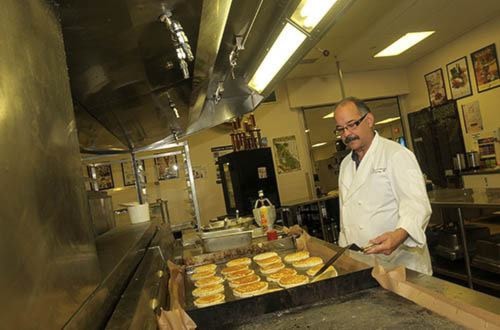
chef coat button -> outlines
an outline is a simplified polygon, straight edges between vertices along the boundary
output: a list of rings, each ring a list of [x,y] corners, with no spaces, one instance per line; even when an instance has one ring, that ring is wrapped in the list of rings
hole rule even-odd
[[[362,230],[365,228],[361,225],[358,225],[358,227],[361,231]]]
[[[361,205],[363,203],[360,201],[358,201],[358,205]]]

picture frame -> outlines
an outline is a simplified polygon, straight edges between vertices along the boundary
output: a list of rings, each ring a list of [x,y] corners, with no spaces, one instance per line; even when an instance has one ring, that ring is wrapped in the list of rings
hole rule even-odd
[[[95,168],[96,175],[95,179],[92,175],[91,166],[87,167],[89,178],[91,178],[91,180],[96,180],[97,184],[98,182],[98,187],[99,191],[101,190],[105,190],[114,188],[114,182],[113,178],[111,165],[107,164],[102,164],[104,165],[98,165],[94,166]]]
[[[426,82],[427,90],[431,108],[442,104],[447,101],[447,97],[445,85],[443,76],[443,72],[441,68],[433,71],[423,76]]]
[[[472,85],[470,80],[470,76],[469,69],[466,56],[460,58],[447,64],[446,67],[451,96],[452,100],[457,100],[471,95],[473,94],[472,89]]]
[[[493,43],[476,51],[471,54],[471,58],[476,82],[476,86],[479,93],[495,88],[500,86],[500,77],[498,60],[495,43]]]
[[[160,181],[174,179],[179,178],[179,168],[176,155],[171,155],[169,156],[163,156],[154,158],[155,167],[157,172],[158,180]]]
[[[274,151],[278,174],[282,174],[301,170],[301,166],[297,144],[295,134],[290,136],[281,137],[277,138],[273,138],[273,149]]]
[[[135,182],[136,183],[134,170],[131,161],[127,162],[123,162],[121,163],[122,171],[123,182],[124,186],[135,186]],[[142,170],[144,174],[145,172],[145,165],[144,160],[140,160],[140,166],[142,166]],[[147,182],[145,174],[143,175],[144,181],[145,184]]]

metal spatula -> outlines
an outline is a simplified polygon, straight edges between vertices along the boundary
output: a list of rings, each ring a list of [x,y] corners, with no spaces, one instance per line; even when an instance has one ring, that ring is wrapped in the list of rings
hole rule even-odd
[[[329,260],[324,265],[324,266],[319,269],[319,271],[314,274],[314,279],[315,279],[320,275],[330,266],[348,249],[350,248],[352,244],[350,244],[340,250]]]

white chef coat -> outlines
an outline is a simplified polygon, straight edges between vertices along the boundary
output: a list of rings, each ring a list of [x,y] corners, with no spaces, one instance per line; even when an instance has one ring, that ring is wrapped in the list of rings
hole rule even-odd
[[[367,246],[370,240],[386,232],[401,228],[407,231],[410,236],[388,257],[382,254],[376,255],[393,265],[402,265],[425,274],[431,275],[432,271],[429,253],[426,241],[425,230],[432,212],[425,186],[424,178],[413,153],[397,143],[382,137],[375,133],[375,137],[357,169],[351,153],[342,160],[340,169],[339,188],[341,230],[339,240],[341,246],[354,243],[361,247]]]

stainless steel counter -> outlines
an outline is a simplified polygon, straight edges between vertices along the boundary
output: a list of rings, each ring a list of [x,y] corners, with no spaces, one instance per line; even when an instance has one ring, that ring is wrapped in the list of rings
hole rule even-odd
[[[459,174],[463,176],[468,175],[484,175],[495,174],[500,173],[500,167],[496,167],[494,168],[487,168],[478,170],[470,171],[464,171]]]
[[[494,188],[490,188],[482,189],[475,188],[471,189],[442,189],[429,192],[429,196],[430,202],[433,207],[444,208],[456,208],[458,217],[461,241],[464,251],[464,257],[466,274],[466,278],[469,288],[473,289],[473,279],[470,259],[462,211],[463,208],[481,208],[500,209],[500,189]]]
[[[68,322],[64,327],[68,329],[100,328],[105,326],[109,318],[112,314],[125,289],[145,255],[146,250],[157,233],[158,222],[145,222],[147,223],[123,225],[112,230],[101,236],[96,239],[96,247],[99,264],[102,274],[102,279],[99,285]]]
[[[474,188],[472,189],[445,189],[433,190],[428,193],[431,204],[435,206],[450,207],[484,208],[500,208],[500,189],[496,188],[488,188],[484,189]]]

